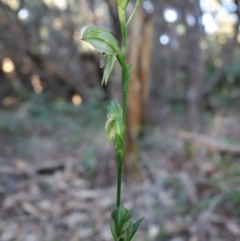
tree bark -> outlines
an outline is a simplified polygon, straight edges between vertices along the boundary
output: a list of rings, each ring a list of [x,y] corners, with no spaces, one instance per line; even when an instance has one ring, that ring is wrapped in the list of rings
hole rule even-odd
[[[127,154],[125,159],[125,163],[126,169],[130,176],[137,181],[141,181],[142,179],[141,174],[137,166],[137,141],[140,135],[143,131],[144,121],[144,115],[148,97],[149,89],[150,70],[151,62],[151,54],[153,39],[153,24],[152,17],[144,13],[143,9],[140,9],[136,15],[131,25],[130,32],[129,61],[133,65],[132,72],[130,79],[128,93],[128,103],[127,136]]]
[[[200,0],[198,0],[192,3],[192,13],[196,21],[195,26],[189,27],[187,32],[188,46],[189,46],[187,54],[187,67],[188,83],[188,87],[186,95],[187,104],[188,104],[187,110],[187,114],[189,123],[190,130],[198,132],[200,128],[199,118],[200,116],[200,108],[201,102],[202,88],[204,68],[200,45],[201,36],[202,36],[203,27],[200,22],[202,14],[200,6]]]

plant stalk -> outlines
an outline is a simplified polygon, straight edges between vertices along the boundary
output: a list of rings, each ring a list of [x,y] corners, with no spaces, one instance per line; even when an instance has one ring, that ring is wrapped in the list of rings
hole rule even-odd
[[[126,59],[126,55],[127,35],[127,30],[126,15],[124,10],[122,10],[119,6],[118,11],[121,29],[122,37],[122,60],[121,64],[122,70],[122,99],[123,119],[123,135],[122,137],[124,149],[125,149],[125,140],[126,132],[127,112],[127,98],[128,80],[129,76]],[[125,155],[126,154],[117,154],[118,171],[117,184],[117,200],[116,204],[117,208],[121,205],[121,193],[122,173],[123,162]]]
[[[121,191],[122,175],[122,167],[123,161],[122,154],[121,156],[118,152],[117,157],[118,170],[117,185],[117,194],[116,207],[118,208],[121,204]]]

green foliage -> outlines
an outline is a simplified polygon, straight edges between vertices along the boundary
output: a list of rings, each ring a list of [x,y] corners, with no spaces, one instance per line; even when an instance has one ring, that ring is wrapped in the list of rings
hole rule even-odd
[[[123,112],[121,107],[115,100],[111,100],[107,108],[107,117],[108,119],[105,126],[106,140],[106,141],[108,144],[113,137],[115,140],[115,136],[118,135],[121,137],[123,136]]]
[[[129,241],[131,240],[138,229],[143,219],[144,218],[139,219],[138,221],[133,224],[133,223],[131,220],[131,215],[129,211],[121,205],[113,211],[112,216],[111,214],[112,219],[110,227],[111,227],[111,231],[115,241]]]
[[[109,55],[114,56],[118,54],[119,52],[118,45],[116,39],[107,31],[101,28],[97,27],[88,27],[84,32],[82,37],[82,41],[83,40],[89,43],[98,51],[102,53],[105,53]]]
[[[82,38],[82,39],[90,44],[98,51],[103,54],[102,55],[100,65],[100,67],[104,67],[105,64],[103,63],[106,59],[106,64],[102,80],[102,84],[107,84],[109,78],[114,66],[116,56],[120,54],[117,42],[115,38],[107,31],[98,27],[88,27],[84,32]]]
[[[119,7],[123,10],[125,10],[127,7],[130,0],[117,0],[118,7]]]
[[[131,216],[130,212],[125,208],[122,206],[120,206],[114,210],[111,216],[112,218],[113,225],[111,225],[112,227],[112,232],[114,237],[117,237],[117,241],[122,235],[124,230],[123,229],[125,224],[130,220]]]
[[[107,60],[105,70],[103,75],[102,84],[102,85],[104,84],[106,85],[109,79],[111,73],[113,69],[115,61],[115,56],[111,56],[111,55],[107,57]]]

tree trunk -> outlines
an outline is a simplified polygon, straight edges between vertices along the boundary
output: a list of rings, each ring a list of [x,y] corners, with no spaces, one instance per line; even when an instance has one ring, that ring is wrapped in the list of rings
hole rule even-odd
[[[129,58],[129,62],[133,65],[132,73],[130,78],[128,94],[128,104],[127,135],[127,154],[125,160],[127,173],[136,181],[141,181],[142,179],[141,174],[137,167],[137,142],[139,135],[143,132],[144,120],[144,113],[148,97],[149,88],[150,66],[151,53],[153,38],[153,22],[151,16],[146,16],[143,10],[144,9],[140,9],[136,15],[131,25],[130,34]]]
[[[166,63],[164,77],[164,86],[162,94],[163,100],[163,107],[161,112],[162,117],[166,117],[165,118],[166,121],[171,109],[171,99],[173,98],[174,94],[173,90],[176,85],[177,78],[177,74],[179,62],[179,50],[180,52],[178,38],[176,28],[174,25],[170,27],[170,32],[169,30],[171,40],[168,47],[167,46],[165,47],[166,51]],[[172,56],[176,56],[173,59]]]
[[[202,34],[202,26],[200,22],[199,24],[199,19],[201,19],[202,14],[200,6],[200,0],[196,0],[198,1],[193,2],[192,9],[192,13],[196,20],[195,26],[189,28],[187,32],[188,46],[187,70],[188,80],[188,87],[186,97],[188,108],[188,113],[189,129],[193,131],[199,131],[200,127],[199,119],[200,115],[200,109],[202,90],[203,77],[204,69],[200,46],[200,42]]]

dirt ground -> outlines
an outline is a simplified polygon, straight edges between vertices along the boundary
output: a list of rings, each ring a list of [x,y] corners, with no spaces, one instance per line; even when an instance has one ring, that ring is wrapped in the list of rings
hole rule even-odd
[[[115,191],[116,173],[115,156],[113,146],[106,146],[104,133],[105,111],[105,106],[101,107],[95,102],[83,107],[72,107],[59,103],[49,107],[40,105],[22,104],[18,109],[0,110],[0,213],[0,241],[76,241],[85,240],[108,241],[112,240],[109,226],[111,213],[115,206]],[[164,125],[147,126],[145,136],[139,143],[139,168],[143,177],[143,183],[124,183],[122,200],[125,207],[131,211],[134,220],[145,217],[135,239],[141,241],[240,241],[240,124],[240,115],[235,111],[228,111],[224,110],[214,114],[203,114],[204,125],[201,134],[197,135],[182,130],[184,119],[182,114],[172,114]]]

